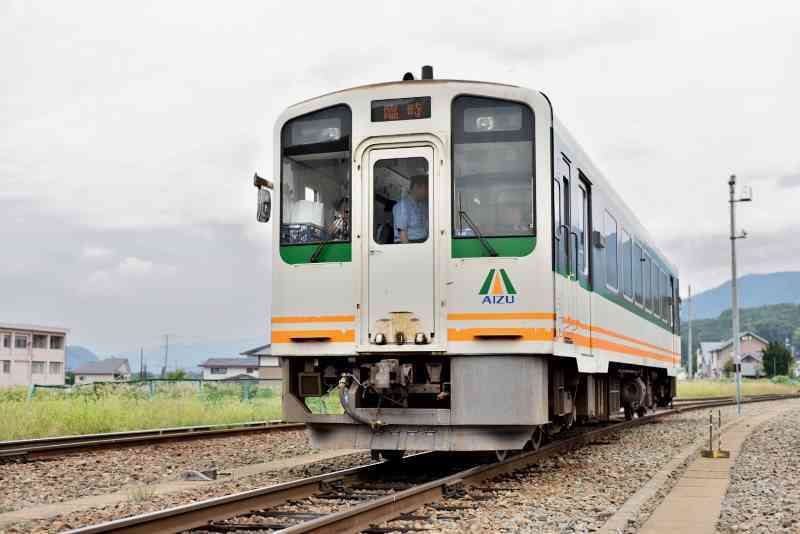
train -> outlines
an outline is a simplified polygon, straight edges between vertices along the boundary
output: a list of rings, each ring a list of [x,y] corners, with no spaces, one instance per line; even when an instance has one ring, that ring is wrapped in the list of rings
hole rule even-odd
[[[400,80],[349,88],[306,100],[287,108],[274,122],[274,178],[254,177],[258,198],[258,221],[272,222],[271,343],[283,376],[282,407],[286,421],[306,423],[313,447],[370,449],[375,457],[396,458],[411,450],[511,452],[540,447],[542,441],[580,422],[639,417],[673,400],[680,361],[679,279],[676,267],[667,259],[634,213],[557,118],[551,100],[542,92],[502,83],[437,79],[428,65],[419,78],[408,72]]]

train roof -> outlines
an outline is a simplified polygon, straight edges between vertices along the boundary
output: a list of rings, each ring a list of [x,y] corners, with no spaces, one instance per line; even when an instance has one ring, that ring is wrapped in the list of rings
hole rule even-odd
[[[320,95],[292,104],[290,108],[315,100],[333,95],[354,91],[388,87],[397,85],[420,84],[442,84],[453,83],[474,84],[507,87],[519,89],[527,89],[521,86],[510,84],[470,80],[450,79],[416,79],[414,80],[401,80],[368,84],[341,89]]]

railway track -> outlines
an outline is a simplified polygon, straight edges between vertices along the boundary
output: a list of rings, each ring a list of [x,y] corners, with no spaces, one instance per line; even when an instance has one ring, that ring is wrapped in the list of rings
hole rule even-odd
[[[238,435],[268,432],[303,429],[305,425],[300,423],[292,424],[279,421],[261,421],[236,424],[228,424],[166,428],[109,433],[54,437],[0,442],[0,461],[18,461],[48,459],[100,449],[109,449],[189,440],[223,438]]]
[[[420,453],[392,462],[379,462],[272,486],[265,487],[73,530],[72,534],[170,532],[236,532],[329,533],[384,532],[370,525],[397,519],[424,519],[409,515],[413,510],[460,492],[465,488],[506,473],[514,472],[551,456],[564,453],[623,429],[651,422],[665,416],[687,411],[734,404],[731,399],[713,399],[709,401],[682,404],[641,418],[613,423],[599,428],[584,428],[535,450],[517,455],[500,462],[488,463],[477,456],[468,454]],[[774,395],[746,398],[747,403],[796,398],[800,395]]]

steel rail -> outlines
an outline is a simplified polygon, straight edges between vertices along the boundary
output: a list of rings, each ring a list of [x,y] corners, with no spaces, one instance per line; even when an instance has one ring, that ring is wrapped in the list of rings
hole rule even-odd
[[[526,452],[497,463],[472,467],[460,472],[355,506],[349,509],[289,527],[281,531],[286,534],[313,533],[356,533],[376,523],[387,521],[444,497],[450,488],[475,485],[485,480],[521,469],[549,457],[575,449],[594,440],[625,429],[652,422],[667,416],[689,411],[734,404],[733,400],[728,399],[670,408],[657,413],[595,429],[545,445],[535,451]],[[169,509],[116,520],[101,524],[88,526],[68,531],[72,534],[174,532],[203,527],[214,521],[220,521],[250,512],[282,504],[289,500],[309,497],[322,488],[324,483],[366,474],[391,464],[380,462],[290,482],[174,507]],[[744,401],[749,403],[800,398],[800,395],[773,395]],[[416,460],[427,455],[429,459],[440,453],[422,453],[401,459],[410,468]]]
[[[121,532],[142,534],[156,532],[177,532],[206,525],[212,521],[228,519],[240,514],[282,504],[289,500],[306,498],[324,489],[325,485],[342,480],[352,480],[371,475],[392,467],[390,462],[381,461],[288,482],[209,499],[158,511],[116,520],[106,523],[88,526],[69,531],[73,533],[90,534],[108,532]],[[417,461],[436,455],[430,451],[403,457],[400,461],[409,466]]]
[[[29,460],[50,458],[92,450],[138,446],[160,443],[190,440],[220,438],[255,433],[302,429],[306,426],[301,423],[285,423],[281,421],[260,421],[237,424],[226,424],[165,428],[124,432],[51,437],[0,442],[0,460],[25,459]]]

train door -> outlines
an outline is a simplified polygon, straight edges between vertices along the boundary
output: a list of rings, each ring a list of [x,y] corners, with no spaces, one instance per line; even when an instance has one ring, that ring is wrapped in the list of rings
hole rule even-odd
[[[369,235],[366,240],[366,259],[368,318],[369,323],[361,341],[365,344],[370,343],[369,336],[382,321],[417,321],[417,331],[435,332],[435,309],[434,290],[435,270],[433,221],[433,149],[428,146],[397,149],[373,149],[369,154],[367,215],[363,219],[369,221]],[[400,339],[387,339],[388,344],[403,343]]]
[[[575,332],[574,317],[575,304],[574,273],[571,246],[571,212],[570,208],[571,194],[571,165],[569,160],[562,155],[557,162],[556,173],[553,184],[554,202],[555,284],[556,334],[556,341],[572,344]]]
[[[577,352],[586,355],[591,355],[591,348],[590,344],[591,332],[589,326],[591,322],[591,287],[590,265],[591,207],[591,191],[589,182],[579,170],[578,177],[572,189],[572,198],[570,204],[571,230],[571,250],[574,256],[572,264],[573,269],[574,313],[573,317],[576,322],[572,324],[576,329]]]

